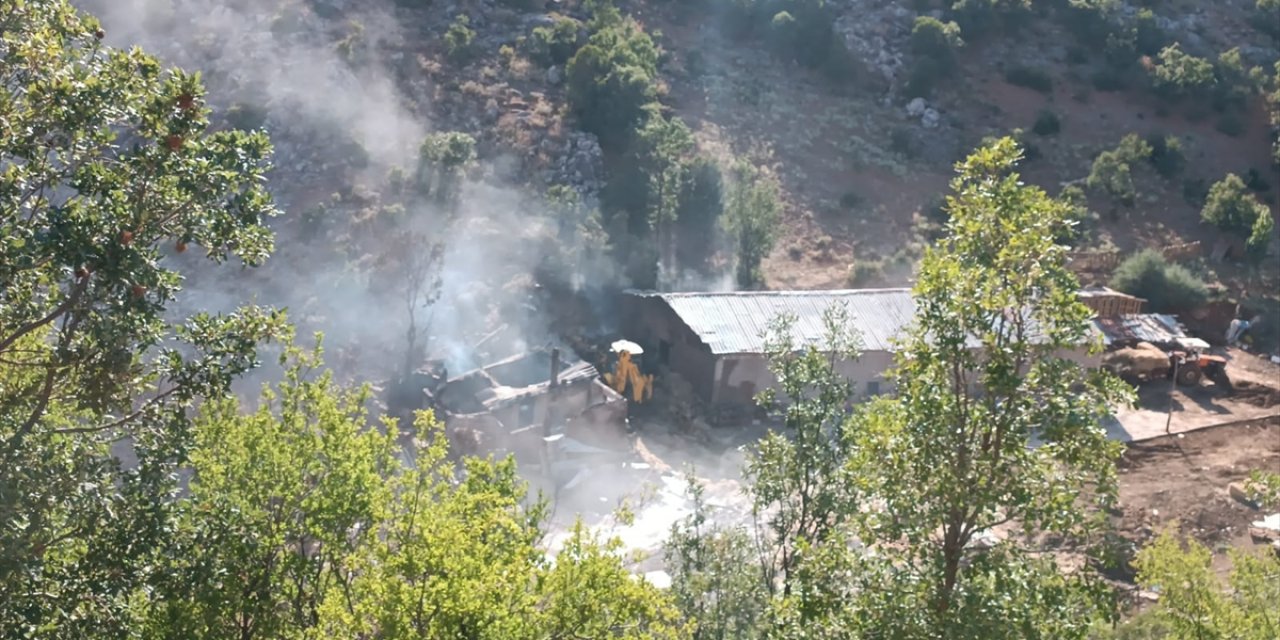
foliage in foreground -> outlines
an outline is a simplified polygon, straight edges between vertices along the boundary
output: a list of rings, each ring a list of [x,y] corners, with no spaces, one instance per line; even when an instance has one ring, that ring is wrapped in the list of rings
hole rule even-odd
[[[197,250],[214,263],[235,260],[254,266],[267,257],[273,242],[264,221],[276,212],[262,183],[271,149],[264,134],[210,130],[199,77],[165,69],[143,52],[105,49],[100,24],[76,13],[65,0],[0,1],[0,7],[0,211],[0,626],[9,636],[52,638],[121,637],[127,633],[131,598],[153,578],[171,532],[173,473],[191,455],[190,405],[225,394],[233,380],[256,364],[255,345],[283,330],[282,316],[251,307],[223,316],[200,314],[173,322],[165,310],[180,289],[179,263],[198,263]],[[138,463],[125,470],[109,453],[127,442]]]
[[[1185,546],[1172,531],[1165,531],[1139,553],[1136,559],[1139,583],[1145,588],[1158,590],[1161,599],[1151,614],[1170,630],[1166,637],[1172,640],[1196,640],[1204,638],[1229,638],[1239,640],[1267,640],[1280,637],[1280,615],[1276,615],[1275,604],[1280,601],[1280,557],[1264,548],[1261,553],[1235,550],[1230,553],[1232,567],[1228,580],[1229,590],[1225,589],[1212,567],[1212,552],[1194,540],[1186,541]]]
[[[803,638],[868,637],[924,638],[1085,638],[1093,619],[1110,613],[1108,591],[1089,567],[1068,573],[1035,552],[1035,536],[1052,533],[1088,548],[1099,540],[1096,513],[1114,494],[1114,459],[1119,450],[1099,426],[1111,403],[1128,397],[1114,379],[1089,374],[1060,355],[1086,340],[1089,312],[1075,298],[1076,282],[1065,265],[1066,248],[1058,243],[1078,209],[1022,184],[1013,170],[1020,153],[1014,141],[1004,138],[964,161],[948,202],[950,235],[926,255],[915,293],[919,306],[914,328],[904,340],[894,375],[897,397],[877,399],[850,413],[847,404],[854,389],[834,370],[837,358],[854,344],[834,330],[831,346],[791,344],[784,324],[771,356],[787,406],[783,414],[785,430],[764,440],[746,468],[759,524],[753,549],[744,549],[739,532],[707,529],[698,514],[676,533],[671,549],[678,601],[697,616],[699,638],[745,626],[714,604],[722,600],[745,603],[741,609],[760,621],[751,637]],[[1017,524],[1007,539],[987,550],[976,543],[993,527]],[[840,327],[839,311],[832,312],[830,327]]]
[[[256,410],[246,414],[233,399],[209,404],[198,419],[189,498],[178,503],[172,545],[160,584],[138,600],[148,637],[270,638],[337,637],[438,638],[679,638],[677,615],[660,591],[630,574],[614,542],[600,540],[579,525],[553,560],[541,549],[545,511],[541,502],[529,502],[512,461],[469,460],[460,474],[447,454],[442,429],[429,413],[418,414],[414,450],[405,450],[395,423],[369,428],[369,392],[337,389],[328,374],[313,375],[318,355],[293,351],[283,382],[266,390]]]
[[[171,306],[197,247],[214,263],[234,259],[251,266],[266,260],[272,244],[265,220],[276,213],[263,184],[271,148],[264,134],[211,130],[198,77],[164,69],[150,56],[104,48],[100,26],[62,0],[0,1],[0,229],[0,636],[19,638],[314,638],[318,637],[661,638],[680,636],[675,614],[659,591],[629,575],[616,548],[579,528],[553,561],[540,548],[543,509],[529,503],[510,462],[473,461],[458,475],[429,417],[416,426],[430,444],[417,456],[401,449],[395,424],[370,425],[368,393],[337,390],[326,376],[312,377],[316,357],[294,352],[284,380],[250,412],[229,397],[232,383],[255,365],[261,342],[288,333],[281,313],[249,308],[223,316],[176,318]],[[419,183],[447,201],[460,171],[474,157],[470,139],[447,135],[428,141]]]

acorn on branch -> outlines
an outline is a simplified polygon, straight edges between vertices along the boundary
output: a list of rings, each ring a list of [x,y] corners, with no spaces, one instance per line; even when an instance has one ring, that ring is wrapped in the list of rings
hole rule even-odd
[[[97,40],[101,40],[105,38],[105,30],[99,28],[94,31],[94,36]]]
[[[195,105],[195,98],[189,93],[184,93],[177,98],[177,103],[180,108],[186,110],[191,110]]]
[[[132,231],[125,230],[120,233],[119,239],[121,244],[127,247],[132,243],[134,236]]]
[[[165,144],[169,150],[176,151],[180,149],[183,143],[183,138],[175,134],[165,137]]]
[[[132,297],[136,299],[140,299],[146,294],[147,290],[145,286],[138,284],[134,284],[131,289]]]

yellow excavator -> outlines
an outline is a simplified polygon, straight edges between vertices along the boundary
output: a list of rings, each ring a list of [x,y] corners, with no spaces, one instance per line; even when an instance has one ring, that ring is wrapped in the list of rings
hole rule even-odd
[[[625,397],[627,387],[631,386],[631,402],[640,403],[652,398],[653,388],[653,375],[647,375],[641,374],[637,365],[633,360],[634,356],[643,355],[643,349],[636,343],[625,340],[621,340],[613,342],[610,349],[618,355],[614,371],[605,373],[604,378],[609,386]]]

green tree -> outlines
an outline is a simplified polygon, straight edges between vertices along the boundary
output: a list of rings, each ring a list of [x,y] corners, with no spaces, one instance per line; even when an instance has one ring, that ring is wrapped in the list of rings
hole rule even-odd
[[[711,615],[713,625],[696,629],[700,637],[720,637],[750,620],[758,620],[755,637],[798,639],[862,637],[987,639],[1085,638],[1096,616],[1108,612],[1109,591],[1090,569],[1065,573],[1033,546],[1040,535],[1057,534],[1091,547],[1103,522],[1097,509],[1114,499],[1116,445],[1100,426],[1112,403],[1129,397],[1122,384],[1061,358],[1090,339],[1089,311],[1076,298],[1077,283],[1066,265],[1067,248],[1058,243],[1079,209],[1024,184],[1013,170],[1020,154],[1015,142],[1005,137],[963,161],[948,204],[950,235],[926,255],[915,292],[917,310],[913,326],[901,341],[892,378],[897,396],[878,399],[849,412],[850,385],[835,372],[851,343],[838,330],[849,325],[837,312],[829,312],[827,345],[790,343],[785,318],[777,327],[770,352],[784,407],[785,434],[769,435],[747,467],[758,521],[754,554],[730,545],[731,536],[722,531],[698,543],[691,528],[678,529],[674,583],[685,610]],[[972,544],[989,529],[1014,523],[1022,532],[986,550]],[[724,596],[748,601],[741,618],[713,606]],[[755,561],[763,586],[751,585],[740,564]],[[703,596],[693,596],[690,585],[709,585]]]
[[[448,55],[456,61],[465,61],[473,54],[473,43],[475,36],[475,31],[470,28],[470,18],[465,14],[460,14],[455,17],[443,37]]]
[[[1130,133],[1123,137],[1115,149],[1102,152],[1093,162],[1086,184],[1090,189],[1104,193],[1114,198],[1126,206],[1133,206],[1136,200],[1136,191],[1132,177],[1132,165],[1150,158],[1153,151],[1151,145],[1135,134]]]
[[[1216,226],[1225,231],[1245,237],[1250,250],[1264,253],[1270,241],[1274,225],[1269,207],[1258,200],[1248,188],[1240,177],[1234,174],[1228,174],[1224,179],[1216,183],[1211,187],[1201,214],[1203,220]]]
[[[1129,257],[1117,267],[1110,284],[1115,289],[1147,300],[1150,310],[1161,313],[1176,313],[1190,311],[1202,305],[1208,298],[1207,285],[1184,266],[1167,262],[1159,250],[1147,249]]]
[[[269,255],[272,239],[264,221],[275,213],[263,182],[271,147],[264,134],[211,130],[199,77],[166,68],[139,50],[117,51],[104,46],[101,25],[61,0],[5,1],[0,11],[0,207],[0,627],[13,636],[51,638],[123,637],[131,626],[129,599],[153,574],[172,522],[172,475],[192,448],[189,405],[224,395],[234,377],[256,365],[255,345],[280,331],[283,319],[268,311],[249,308],[224,316],[203,314],[177,319],[166,308],[181,288],[176,255],[198,246],[212,263],[234,259],[255,266]],[[111,454],[113,443],[137,461],[126,469]]]
[[[568,100],[584,129],[596,134],[607,148],[620,149],[629,139],[632,129],[644,116],[645,106],[655,99],[659,50],[650,37],[634,20],[617,18],[601,25],[569,61],[566,68]]]
[[[898,601],[889,620],[899,637],[996,638],[1081,638],[1107,598],[1088,570],[1067,575],[1012,536],[986,552],[971,548],[977,536],[1004,523],[1016,522],[1029,537],[1051,533],[1082,541],[1094,540],[1099,521],[1087,504],[1106,505],[1114,499],[1116,443],[1109,441],[1100,425],[1113,403],[1128,397],[1116,380],[1088,371],[1061,356],[1090,341],[1089,310],[1076,299],[1077,282],[1066,265],[1067,248],[1055,240],[1074,222],[1075,208],[1023,183],[1014,171],[1020,153],[1014,140],[1006,138],[976,152],[961,164],[947,203],[950,234],[925,255],[915,289],[917,316],[896,357],[897,398],[874,401],[860,418],[851,481],[880,503],[858,522],[859,539],[871,546],[908,541],[901,553],[889,549],[886,592]]]
[[[777,228],[781,213],[781,206],[776,179],[745,162],[739,162],[733,169],[725,212],[725,224],[735,246],[737,254],[736,278],[740,286],[747,287],[754,286],[763,281],[759,266],[772,249],[777,236]]]
[[[912,27],[910,43],[912,51],[917,55],[931,57],[947,66],[954,63],[955,50],[963,45],[959,26],[953,22],[944,22],[929,16],[917,16]]]
[[[1230,594],[1224,590],[1212,568],[1212,552],[1195,541],[1187,541],[1185,550],[1173,532],[1166,530],[1139,552],[1135,560],[1139,582],[1144,588],[1160,590],[1160,600],[1153,613],[1170,628],[1169,640],[1227,639],[1260,640],[1280,637],[1280,615],[1276,614],[1275,603],[1280,600],[1280,560],[1273,553],[1259,554],[1236,550],[1231,553],[1232,569],[1229,578]]]
[[[1156,88],[1172,97],[1199,96],[1207,96],[1216,83],[1213,64],[1209,61],[1183,52],[1177,42],[1162,49],[1158,57],[1158,62],[1153,66],[1151,71]]]
[[[963,45],[959,26],[952,22],[944,23],[935,18],[927,16],[920,16],[914,21],[911,37],[911,48],[915,55],[908,81],[908,93],[913,96],[928,96],[937,82],[955,66],[955,50]]]
[[[385,520],[394,494],[385,479],[398,468],[395,425],[370,430],[363,407],[372,399],[367,389],[348,391],[335,388],[330,374],[310,375],[319,365],[319,350],[307,354],[292,348],[284,378],[274,389],[266,389],[255,411],[244,415],[234,398],[204,404],[194,424],[196,443],[190,462],[192,476],[188,497],[177,503],[176,536],[163,579],[147,600],[147,635],[157,638],[298,638],[317,624],[323,605],[331,590],[350,590],[356,577],[350,556],[374,543],[379,530],[371,526]]]
[[[204,405],[197,421],[190,496],[178,503],[173,546],[163,559],[163,578],[135,602],[143,614],[141,637],[167,638],[468,637],[492,639],[566,637],[657,639],[683,636],[671,604],[656,588],[632,578],[614,540],[601,540],[578,526],[552,562],[539,547],[546,510],[543,502],[528,500],[512,461],[467,459],[461,474],[447,455],[443,430],[428,412],[417,415],[418,444],[405,451],[395,421],[373,422],[368,391],[338,389],[328,373],[318,373],[319,353],[290,349],[280,361],[287,367],[282,383],[265,388],[256,409],[246,415],[234,399]]]
[[[646,118],[644,126],[637,130],[634,150],[641,160],[637,165],[646,177],[646,223],[655,235],[659,251],[660,276],[672,278],[678,275],[679,267],[676,263],[676,223],[679,212],[679,198],[686,179],[689,155],[694,151],[694,140],[688,127],[679,118],[667,118],[655,112]]]
[[[693,500],[692,514],[673,526],[665,547],[665,562],[672,579],[671,592],[677,607],[691,623],[695,640],[745,640],[762,636],[766,628],[765,616],[768,608],[768,593],[760,571],[761,562],[751,535],[745,528],[719,525],[712,520],[704,497],[706,488],[691,476],[689,484]]]
[[[529,43],[532,50],[531,57],[543,64],[550,65],[565,64],[576,52],[579,42],[579,22],[570,18],[560,18],[551,26],[542,26],[534,28],[529,39]]]
[[[434,191],[437,200],[444,203],[456,202],[463,173],[476,161],[475,140],[469,134],[458,132],[442,132],[429,135],[420,146],[417,176],[419,188],[424,194]]]
[[[718,239],[716,232],[725,208],[723,178],[720,165],[709,157],[700,154],[689,161],[679,195],[677,220],[678,228],[677,241],[680,249],[679,264],[702,272],[707,268]]]

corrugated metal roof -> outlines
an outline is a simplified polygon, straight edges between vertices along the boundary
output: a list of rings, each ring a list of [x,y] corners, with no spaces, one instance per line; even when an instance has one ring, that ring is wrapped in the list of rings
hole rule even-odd
[[[764,353],[764,334],[773,320],[783,314],[792,315],[796,321],[792,329],[794,339],[801,344],[822,344],[827,334],[823,322],[824,311],[835,305],[844,305],[848,312],[851,323],[860,333],[863,351],[889,351],[893,339],[900,336],[914,318],[915,306],[909,288],[889,289],[708,293],[667,293],[647,294],[662,298],[675,312],[710,348],[713,354]]]
[[[1156,343],[1171,343],[1187,336],[1181,325],[1174,316],[1163,314],[1127,314],[1116,317],[1100,318],[1095,322],[1103,332],[1105,344],[1141,341]]]

